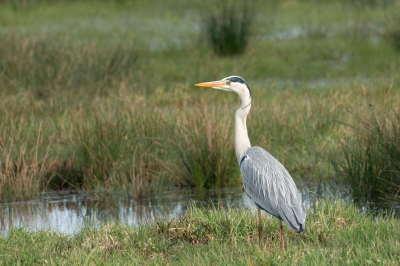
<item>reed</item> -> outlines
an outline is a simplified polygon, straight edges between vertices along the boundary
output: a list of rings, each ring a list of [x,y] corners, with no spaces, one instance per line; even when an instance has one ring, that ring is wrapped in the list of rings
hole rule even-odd
[[[121,112],[115,116],[104,119],[104,113],[96,113],[84,115],[81,119],[86,122],[78,127],[75,133],[77,142],[75,153],[76,161],[86,174],[86,189],[91,189],[105,186],[112,189],[122,190],[133,197],[140,197],[144,194],[149,193],[151,189],[156,189],[158,184],[158,179],[161,174],[162,169],[160,165],[157,161],[164,160],[164,155],[161,144],[156,141],[156,137],[162,137],[156,133],[162,131],[157,122],[159,117],[157,113],[150,113],[146,115],[134,113],[132,109],[129,111]],[[122,111],[118,107],[117,110]]]
[[[247,1],[240,5],[227,2],[223,2],[217,12],[210,14],[205,21],[205,26],[204,26],[207,38],[210,45],[215,53],[221,56],[230,56],[243,54],[251,38],[251,26],[254,14],[254,10],[249,5]]]
[[[352,0],[353,5],[357,7],[358,8],[382,8],[386,7],[391,4],[395,3],[397,1],[389,0]]]
[[[342,143],[343,155],[341,159],[335,164],[337,173],[344,176],[352,188],[353,197],[363,203],[376,203],[383,200],[390,202],[399,202],[400,178],[400,164],[398,160],[400,153],[400,117],[398,109],[388,109],[385,114],[378,115],[374,110],[364,115],[355,117],[354,123],[351,127],[353,134],[345,138]]]
[[[393,47],[397,52],[400,52],[400,17],[397,13],[393,15],[389,16],[386,22],[385,28],[383,31],[383,35],[385,38]]]
[[[47,189],[55,174],[51,167],[54,165],[54,160],[49,157],[47,152],[43,157],[38,156],[39,147],[42,143],[40,133],[37,138],[37,142],[33,154],[29,154],[29,149],[24,145],[16,147],[12,137],[6,142],[0,141],[0,202],[4,200],[9,201],[14,201],[23,198],[27,198],[37,196],[43,191]]]
[[[209,108],[205,102],[202,102],[203,107],[197,107],[187,113],[183,112],[177,119],[176,124],[169,133],[172,137],[170,143],[171,150],[176,163],[175,167],[173,168],[175,173],[185,180],[185,185],[189,185],[199,187],[216,187],[227,186],[237,184],[240,178],[240,174],[235,155],[233,140],[233,123],[232,116],[228,116],[230,111],[226,106],[222,108],[214,107]]]

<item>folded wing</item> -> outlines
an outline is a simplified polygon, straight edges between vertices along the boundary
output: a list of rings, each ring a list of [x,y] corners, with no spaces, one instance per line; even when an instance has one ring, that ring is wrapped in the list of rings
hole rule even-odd
[[[257,206],[274,216],[282,220],[293,230],[297,232],[303,231],[305,226],[306,210],[304,203],[301,202],[301,197],[293,180],[285,168],[275,158],[262,148],[258,147],[252,147],[245,154],[241,161],[240,166],[242,176],[243,186],[248,196],[252,198]]]

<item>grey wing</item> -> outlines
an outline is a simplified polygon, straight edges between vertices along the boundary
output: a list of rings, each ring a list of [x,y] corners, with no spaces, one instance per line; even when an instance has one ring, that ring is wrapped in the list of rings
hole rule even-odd
[[[244,155],[240,163],[240,167],[242,176],[243,186],[249,197],[252,198],[256,205],[267,212],[283,221],[293,230],[297,232],[303,231],[305,227],[306,211],[304,203],[302,203],[300,195],[294,182],[287,170],[275,158],[262,148],[258,147],[251,147]]]

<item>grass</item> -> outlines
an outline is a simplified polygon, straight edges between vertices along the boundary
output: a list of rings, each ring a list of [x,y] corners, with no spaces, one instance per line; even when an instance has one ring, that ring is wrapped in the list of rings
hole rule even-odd
[[[281,250],[278,235],[278,219],[263,216],[263,224],[262,247],[258,248],[257,216],[253,210],[236,208],[225,209],[214,206],[210,207],[192,206],[184,217],[168,218],[159,218],[136,227],[132,227],[112,222],[94,227],[86,226],[74,235],[61,234],[54,229],[32,232],[15,228],[6,236],[0,237],[1,259],[4,265],[17,264],[44,264],[57,265],[61,264],[110,265],[132,264],[161,265],[251,265],[256,264],[279,265],[330,265],[356,264],[395,265],[400,261],[399,246],[399,220],[390,214],[384,217],[379,215],[376,222],[372,215],[359,212],[354,205],[345,203],[338,199],[315,202],[313,211],[308,210],[305,232],[296,234],[284,225],[284,233],[286,240],[286,248]]]
[[[248,6],[250,5],[246,2],[241,5],[223,2],[217,12],[210,15],[205,20],[205,34],[211,47],[212,47],[215,53],[221,56],[230,56],[242,54],[245,50],[251,37],[251,26],[255,11]]]
[[[0,186],[1,200],[6,201],[33,197],[44,190],[71,188],[105,191],[122,190],[132,198],[175,186],[219,187],[240,185],[240,172],[235,158],[233,144],[233,115],[238,106],[237,95],[194,87],[190,84],[218,79],[231,75],[239,75],[245,78],[253,92],[254,103],[247,121],[252,145],[265,148],[285,165],[296,181],[312,186],[317,183],[341,181],[330,162],[343,160],[342,143],[357,133],[342,124],[352,124],[353,116],[347,110],[362,114],[368,112],[372,103],[379,117],[387,109],[398,110],[399,102],[398,68],[400,59],[395,49],[378,32],[368,30],[382,23],[388,11],[399,10],[396,0],[378,9],[353,9],[351,3],[335,1],[255,2],[256,13],[252,25],[252,40],[239,56],[217,57],[212,49],[199,41],[204,12],[214,6],[209,2],[143,1],[20,1],[18,5],[8,1],[2,2],[0,10]],[[385,93],[381,92],[389,86],[393,89]]]
[[[400,119],[398,110],[389,109],[383,114],[377,114],[371,104],[371,111],[361,117],[356,117],[353,125],[354,135],[348,137],[344,140],[342,145],[343,151],[343,158],[340,162],[336,162],[338,174],[346,177],[352,188],[353,197],[364,203],[372,202],[375,203],[380,199],[385,198],[390,202],[399,202],[398,196],[400,188],[400,165],[398,159],[400,155]]]
[[[229,111],[228,107],[220,108],[197,107],[186,115],[184,111],[178,118],[177,123],[176,132],[167,132],[174,137],[171,141],[171,150],[174,151],[174,157],[177,158],[177,164],[172,174],[176,173],[183,177],[191,185],[198,187],[218,187],[237,184],[240,177],[236,164],[236,160],[233,142],[233,135],[228,133],[232,128],[233,122],[230,116],[226,115]]]
[[[14,86],[21,87],[30,87],[35,91],[38,97],[42,97],[58,90],[67,88],[77,90],[84,89],[89,87],[99,91],[109,86],[114,82],[120,83],[125,79],[131,78],[131,74],[138,66],[137,62],[140,51],[133,46],[128,44],[124,46],[120,44],[102,45],[96,42],[81,44],[62,45],[63,40],[49,45],[49,41],[44,37],[36,37],[30,38],[26,36],[10,34],[3,38],[0,44],[0,55],[2,59],[0,68],[1,72],[2,84],[6,89]]]
[[[380,8],[385,7],[389,5],[394,1],[390,0],[385,0],[381,1],[377,0],[354,0],[352,1],[355,6],[359,8],[367,8],[365,7],[374,8]]]
[[[385,29],[383,30],[383,34],[386,38],[399,53],[400,49],[400,17],[396,14],[394,14],[388,17],[386,24],[387,24]]]

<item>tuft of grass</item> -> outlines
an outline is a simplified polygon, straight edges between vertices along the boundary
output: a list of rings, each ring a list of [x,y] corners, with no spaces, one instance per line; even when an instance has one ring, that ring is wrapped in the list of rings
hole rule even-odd
[[[17,148],[12,136],[7,142],[0,141],[0,203],[4,198],[8,201],[15,201],[19,199],[37,196],[40,192],[49,188],[49,184],[55,176],[55,172],[53,170],[54,160],[49,158],[48,154],[49,146],[47,146],[46,153],[44,156],[38,156],[39,146],[44,144],[42,143],[40,133],[37,137],[37,143],[32,153],[24,144]],[[14,153],[16,149],[18,153]]]
[[[214,107],[211,108],[207,107],[207,103],[203,102],[203,106],[201,109],[197,108],[190,112],[182,112],[181,116],[177,118],[176,125],[168,134],[174,136],[169,143],[176,165],[173,172],[178,175],[183,179],[185,184],[198,187],[212,187],[231,186],[237,183],[240,178],[240,174],[235,155],[234,146],[233,121],[232,117],[225,115],[230,112],[227,106],[222,108]]]
[[[383,8],[395,2],[394,0],[352,0],[353,5],[357,7],[358,8]]]
[[[393,15],[387,20],[385,29],[383,32],[383,36],[390,42],[394,49],[398,52],[400,52],[400,17],[397,13],[396,15]]]
[[[262,245],[258,247],[258,225],[257,214],[252,209],[234,208],[225,209],[218,206],[202,207],[194,205],[189,209],[184,217],[160,218],[132,227],[122,224],[110,222],[94,227],[87,225],[74,235],[67,235],[51,229],[32,232],[15,228],[6,236],[0,236],[0,244],[3,264],[44,263],[52,265],[73,264],[95,264],[118,265],[124,264],[169,265],[238,265],[257,264],[280,265],[316,265],[373,264],[394,265],[400,261],[399,244],[400,233],[398,229],[400,225],[400,221],[392,215],[374,217],[366,213],[360,213],[353,204],[345,204],[340,199],[316,201],[312,211],[308,208],[305,230],[299,235],[284,225],[285,249],[280,248],[278,229],[279,223],[278,219],[264,215],[262,219],[263,226]]]
[[[378,115],[372,110],[368,115],[360,116],[356,116],[354,124],[351,126],[353,133],[342,141],[343,156],[339,161],[335,162],[337,174],[345,177],[352,189],[352,193],[355,200],[364,203],[376,203],[383,200],[391,202],[394,201],[400,202],[399,198],[400,184],[400,163],[398,159],[400,158],[400,114],[398,109],[394,110],[388,110],[385,115]]]
[[[209,43],[215,53],[221,56],[228,56],[239,55],[243,53],[247,47],[251,36],[251,27],[254,16],[254,11],[246,1],[241,5],[225,2],[223,2],[217,11],[209,15],[205,21],[205,33]]]
[[[159,178],[162,174],[162,165],[157,162],[165,160],[165,153],[161,143],[154,140],[161,135],[156,134],[162,130],[158,121],[161,118],[158,113],[151,113],[145,116],[137,115],[133,110],[124,113],[124,117],[120,114],[112,114],[108,117],[100,117],[105,115],[94,111],[92,114],[86,114],[82,118],[85,123],[79,125],[75,132],[76,144],[75,149],[76,162],[85,175],[84,185],[86,189],[96,189],[100,188],[122,190],[132,197],[137,198],[149,193],[153,190],[157,189],[159,184]]]

